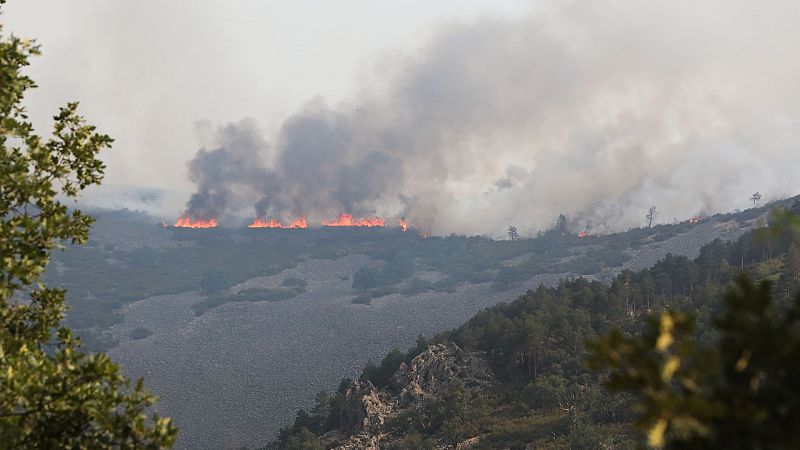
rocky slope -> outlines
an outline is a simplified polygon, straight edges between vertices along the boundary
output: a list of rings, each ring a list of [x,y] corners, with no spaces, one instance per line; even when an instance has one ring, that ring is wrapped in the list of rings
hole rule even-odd
[[[387,429],[386,422],[426,400],[433,398],[459,384],[475,392],[489,386],[494,377],[482,353],[463,350],[453,343],[430,346],[426,351],[416,357],[407,365],[403,362],[392,378],[390,389],[378,389],[370,382],[353,381],[346,393],[345,403],[340,420],[343,426],[326,434],[323,439],[327,446],[341,450],[376,450],[390,446],[402,438]],[[468,441],[457,448],[468,448]]]

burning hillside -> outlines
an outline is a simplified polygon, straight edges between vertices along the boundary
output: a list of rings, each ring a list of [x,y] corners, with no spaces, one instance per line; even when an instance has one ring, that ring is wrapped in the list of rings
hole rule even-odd
[[[336,220],[322,220],[319,226],[325,227],[382,228],[386,226],[386,222],[383,218],[375,216],[369,217],[356,217],[347,213],[341,213]],[[252,220],[246,227],[250,228],[291,229],[304,229],[309,228],[309,223],[305,215],[286,223],[276,219],[267,219],[257,218]],[[196,219],[188,215],[179,218],[173,226],[177,228],[215,228],[219,225],[216,219]],[[403,218],[398,218],[398,226],[403,232],[407,231],[410,227],[409,223]],[[170,226],[164,223],[164,227],[170,227]]]
[[[323,220],[321,225],[328,227],[384,227],[385,223],[384,219],[377,217],[355,218],[350,214],[341,213],[336,221],[329,221]]]
[[[288,225],[283,225],[280,221],[273,219],[265,220],[259,219],[255,219],[252,223],[248,225],[248,228],[271,228],[294,229],[303,229],[308,228],[307,220],[305,216],[292,220]]]
[[[216,228],[218,225],[217,221],[214,218],[206,220],[198,219],[194,219],[189,216],[183,216],[178,219],[174,226],[180,228]]]

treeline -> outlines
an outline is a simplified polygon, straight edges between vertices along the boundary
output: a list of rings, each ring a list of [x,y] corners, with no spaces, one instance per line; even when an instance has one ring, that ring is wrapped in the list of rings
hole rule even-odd
[[[586,343],[616,327],[631,335],[639,333],[645,325],[644,317],[661,310],[689,311],[697,318],[696,337],[699,343],[712,339],[710,320],[718,314],[722,295],[740,273],[744,273],[754,280],[771,280],[776,299],[788,299],[800,290],[800,239],[797,232],[789,230],[770,235],[762,229],[745,234],[733,242],[714,241],[703,247],[696,259],[668,255],[651,268],[637,272],[623,271],[609,285],[581,278],[564,280],[555,288],[540,287],[507,304],[500,304],[480,312],[462,326],[429,339],[419,338],[417,344],[406,352],[392,351],[377,365],[367,364],[360,379],[371,381],[376,387],[391,389],[389,380],[402,362],[408,362],[432,344],[454,342],[463,348],[484,351],[498,380],[488,391],[477,393],[460,390],[402,413],[403,418],[387,423],[387,430],[408,437],[409,448],[421,448],[424,442],[454,443],[469,436],[481,435],[486,437],[472,448],[521,448],[533,442],[537,448],[597,448],[600,444],[632,447],[642,443],[630,430],[633,415],[626,406],[624,396],[613,396],[602,388],[601,377],[585,369]],[[335,394],[319,393],[317,404],[310,413],[301,411],[293,425],[282,429],[272,448],[325,448],[318,437],[336,429],[349,380],[344,380]],[[800,202],[794,202],[793,209],[800,213]]]

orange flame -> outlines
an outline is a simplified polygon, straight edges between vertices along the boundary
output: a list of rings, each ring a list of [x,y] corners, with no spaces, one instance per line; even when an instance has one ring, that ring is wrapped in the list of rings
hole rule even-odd
[[[403,232],[404,232],[408,231],[409,227],[408,223],[404,218],[400,218],[398,221],[399,225]]]
[[[290,222],[290,223],[287,228],[307,228],[308,226],[307,221],[305,216],[296,219]]]
[[[587,232],[585,231],[580,231],[582,232],[578,233],[578,237],[583,238],[588,236]]]
[[[179,218],[177,222],[174,225],[174,227],[185,228],[214,228],[218,225],[216,219],[202,220],[200,219],[194,220],[189,216],[185,216]]]
[[[323,220],[322,225],[330,227],[385,227],[385,221],[378,217],[356,218],[355,220],[352,215],[343,212],[336,221],[327,221]]]
[[[289,225],[284,225],[277,220],[273,219],[266,220],[258,219],[254,219],[252,223],[247,228],[282,228],[286,229],[291,228],[307,228],[307,224],[306,217],[304,216],[290,222]]]

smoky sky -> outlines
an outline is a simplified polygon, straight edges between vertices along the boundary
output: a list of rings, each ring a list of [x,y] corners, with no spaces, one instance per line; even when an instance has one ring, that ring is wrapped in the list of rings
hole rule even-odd
[[[606,231],[642,225],[649,205],[657,205],[661,222],[748,206],[748,196],[759,189],[768,200],[800,192],[800,61],[795,54],[800,45],[800,6],[795,2],[762,3],[747,1],[698,2],[588,1],[561,3],[549,11],[520,18],[489,17],[445,23],[422,49],[381,61],[368,83],[348,101],[332,104],[318,97],[287,118],[275,135],[267,135],[250,119],[220,127],[212,147],[200,150],[188,164],[190,179],[198,187],[187,206],[188,213],[202,217],[258,217],[288,220],[304,214],[313,222],[345,212],[359,215],[402,216],[428,232],[500,235],[511,224],[527,235],[549,226],[562,211],[575,222]]]

